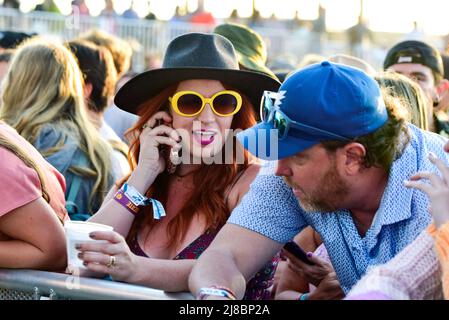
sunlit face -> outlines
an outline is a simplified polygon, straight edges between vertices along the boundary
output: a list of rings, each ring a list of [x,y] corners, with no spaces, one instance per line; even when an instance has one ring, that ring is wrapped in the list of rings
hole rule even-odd
[[[300,205],[306,212],[331,212],[341,208],[342,203],[349,193],[349,189],[346,182],[338,172],[335,159],[327,153],[321,145],[317,145],[295,155],[278,161],[276,175],[283,176],[288,185],[291,187]]]
[[[404,63],[400,64],[396,64],[389,67],[388,70],[396,72],[401,74],[409,78],[417,83],[421,88],[425,94],[427,101],[426,106],[426,110],[429,127],[432,127],[433,123],[433,102],[438,100],[438,95],[436,89],[436,85],[434,77],[432,70],[428,67],[421,64],[411,63]]]
[[[421,64],[413,63],[402,63],[398,64],[395,64],[389,67],[388,70],[401,74],[409,78],[417,83],[421,87],[429,101],[430,111],[432,115],[433,101],[437,101],[437,96],[435,79],[431,69],[428,67]]]
[[[171,107],[170,112],[173,118],[172,126],[182,135],[183,152],[188,152],[196,159],[203,159],[211,158],[220,152],[229,134],[229,130],[231,127],[233,116],[222,117],[215,114],[208,103],[202,112],[196,116],[188,117],[177,114]],[[188,80],[180,82],[175,92],[186,91],[194,91],[202,95],[206,98],[209,98],[216,93],[227,89],[220,82],[215,80],[206,80],[200,79],[198,80]]]

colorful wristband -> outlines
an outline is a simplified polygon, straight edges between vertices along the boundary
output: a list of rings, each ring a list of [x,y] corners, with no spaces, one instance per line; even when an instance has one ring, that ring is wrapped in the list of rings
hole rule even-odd
[[[197,296],[198,301],[199,300],[203,300],[206,296],[217,296],[224,297],[230,300],[236,300],[235,296],[232,292],[225,289],[217,289],[213,287],[203,287],[205,288],[201,288]]]
[[[114,197],[114,201],[115,200],[124,207],[130,212],[134,215],[136,215],[139,213],[140,209],[138,206],[134,205],[134,204],[121,189],[117,191]]]
[[[232,296],[234,299],[235,300],[236,300],[236,296],[235,292],[230,289],[230,288],[223,286],[214,285],[212,286],[211,287],[211,288],[224,290],[228,292],[228,294]]]
[[[129,200],[132,201],[135,206],[146,206],[150,204],[151,200],[145,196],[143,195],[136,189],[132,186],[125,182],[122,186],[121,190],[122,190]]]
[[[140,206],[145,206],[152,205],[153,213],[153,219],[158,220],[167,215],[163,206],[159,200],[148,198],[140,193],[137,189],[125,182],[120,190],[127,200],[133,204],[133,207],[127,202],[122,204],[133,211],[133,214],[137,214],[140,210]],[[120,202],[118,198],[116,200]],[[134,209],[137,208],[137,210]]]

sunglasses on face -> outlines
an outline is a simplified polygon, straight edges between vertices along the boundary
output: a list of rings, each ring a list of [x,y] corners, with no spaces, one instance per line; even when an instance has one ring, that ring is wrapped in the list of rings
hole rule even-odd
[[[312,134],[321,137],[338,140],[348,141],[352,141],[352,140],[325,130],[303,124],[291,119],[283,112],[278,107],[274,105],[272,96],[278,94],[268,91],[264,91],[263,96],[261,101],[260,116],[263,122],[272,124],[273,128],[278,129],[278,138],[281,140],[286,138],[291,128],[293,128],[291,135],[300,138],[306,138]]]
[[[192,91],[182,91],[178,92],[171,97],[169,97],[172,107],[176,113],[182,116],[191,117],[198,115],[202,112],[207,104],[209,104],[213,112],[217,115],[223,117],[231,116],[237,113],[242,108],[242,98],[240,94],[234,91],[228,90],[215,93],[210,99],[205,97],[199,93]]]

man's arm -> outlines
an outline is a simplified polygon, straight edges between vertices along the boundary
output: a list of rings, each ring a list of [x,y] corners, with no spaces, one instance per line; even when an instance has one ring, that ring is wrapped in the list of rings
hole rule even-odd
[[[302,213],[297,201],[292,192],[283,179],[274,175],[275,164],[267,161],[261,168],[258,175],[251,184],[249,189],[238,205],[233,211],[226,225],[222,228],[206,251],[200,257],[193,269],[189,279],[189,287],[192,293],[196,296],[202,287],[223,286],[231,289],[240,300],[244,295],[246,282],[270,260],[275,256],[283,244],[293,238],[307,224],[303,217]]]
[[[214,286],[214,285],[227,287],[233,291],[238,299],[242,299],[244,295],[246,287],[246,282],[270,260],[281,249],[282,244],[266,237],[258,233],[228,222],[220,231],[209,247],[200,257],[196,263],[189,277],[189,287],[192,294],[196,296],[201,288]]]

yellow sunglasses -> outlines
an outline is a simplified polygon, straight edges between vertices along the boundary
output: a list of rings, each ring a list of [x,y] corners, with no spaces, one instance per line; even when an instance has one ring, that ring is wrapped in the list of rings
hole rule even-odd
[[[242,108],[242,98],[239,93],[231,90],[225,90],[215,93],[211,98],[207,98],[197,92],[191,91],[182,91],[178,92],[171,97],[169,97],[172,107],[176,113],[182,116],[191,117],[198,115],[204,110],[206,104],[208,103],[215,114],[222,117],[231,116],[237,113]]]

